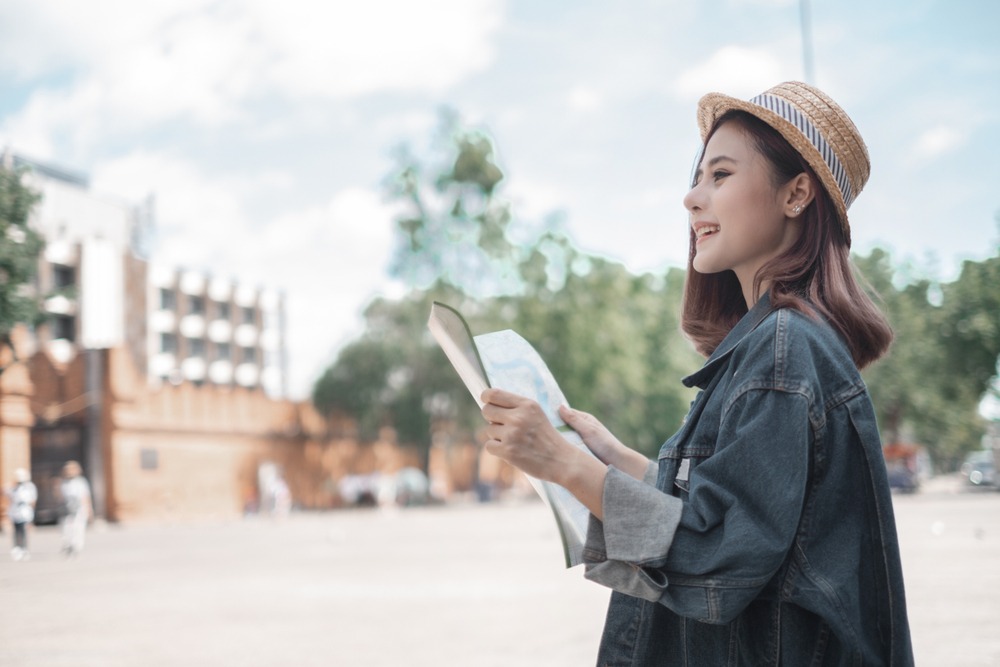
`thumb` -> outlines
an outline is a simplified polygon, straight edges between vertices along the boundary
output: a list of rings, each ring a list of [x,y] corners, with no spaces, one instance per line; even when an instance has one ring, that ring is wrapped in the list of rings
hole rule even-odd
[[[589,414],[572,408],[568,404],[563,404],[559,406],[559,415],[571,426],[579,425]]]

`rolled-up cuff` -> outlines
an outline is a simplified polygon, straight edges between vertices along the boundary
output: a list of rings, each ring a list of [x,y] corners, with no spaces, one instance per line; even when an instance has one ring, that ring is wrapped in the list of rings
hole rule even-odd
[[[655,461],[650,461],[647,467],[643,481],[647,485],[654,487],[656,486],[658,475],[658,465]]]
[[[664,560],[671,544],[681,517],[682,501],[666,494],[644,481],[638,480],[610,466],[605,479],[602,509],[604,516],[603,522],[591,516],[584,551],[585,577],[620,592],[651,600],[658,600],[668,584],[662,572],[642,566]]]

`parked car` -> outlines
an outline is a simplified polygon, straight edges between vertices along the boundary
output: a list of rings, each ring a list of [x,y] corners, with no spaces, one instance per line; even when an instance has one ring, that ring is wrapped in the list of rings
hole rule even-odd
[[[979,487],[996,487],[998,482],[993,450],[980,450],[971,453],[967,456],[961,467],[961,472],[967,484]]]

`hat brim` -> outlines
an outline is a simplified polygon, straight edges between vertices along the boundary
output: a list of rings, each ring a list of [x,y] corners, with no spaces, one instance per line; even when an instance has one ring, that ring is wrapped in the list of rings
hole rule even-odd
[[[842,193],[832,172],[820,153],[796,126],[771,110],[750,102],[719,93],[708,93],[701,98],[698,105],[697,120],[702,140],[704,142],[720,118],[729,111],[740,111],[745,112],[763,121],[774,129],[795,148],[815,172],[836,207],[840,223],[848,248],[851,244],[850,229],[846,204]]]

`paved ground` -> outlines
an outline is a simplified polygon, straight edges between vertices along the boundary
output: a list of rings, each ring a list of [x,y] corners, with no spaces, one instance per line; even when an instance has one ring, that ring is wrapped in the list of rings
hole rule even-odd
[[[58,535],[53,528],[39,528],[33,536],[33,559],[21,563],[0,556],[0,664],[4,667],[156,667],[389,666],[502,666],[576,667],[593,663],[608,592],[582,579],[580,569],[563,570],[558,541],[545,507],[535,502],[386,511],[348,511],[318,515],[300,514],[280,523],[259,518],[224,523],[94,528],[83,556],[69,561],[58,555]],[[953,479],[936,480],[919,494],[896,499],[915,645],[919,665],[950,667],[1000,665],[1000,493],[962,493]]]

